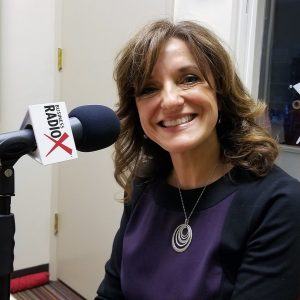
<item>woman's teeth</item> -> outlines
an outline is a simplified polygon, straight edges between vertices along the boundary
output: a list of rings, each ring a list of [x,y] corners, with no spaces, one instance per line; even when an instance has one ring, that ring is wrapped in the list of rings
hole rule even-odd
[[[186,116],[178,119],[166,121],[162,121],[162,125],[165,127],[171,127],[187,123],[194,119],[194,116],[196,115],[188,115]]]

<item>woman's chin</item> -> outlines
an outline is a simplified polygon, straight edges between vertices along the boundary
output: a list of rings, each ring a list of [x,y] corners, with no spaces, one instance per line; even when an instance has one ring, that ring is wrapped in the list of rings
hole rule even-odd
[[[187,152],[191,150],[196,146],[192,144],[194,143],[187,142],[185,143],[180,143],[164,145],[161,145],[162,147],[163,148],[171,154],[178,154]]]

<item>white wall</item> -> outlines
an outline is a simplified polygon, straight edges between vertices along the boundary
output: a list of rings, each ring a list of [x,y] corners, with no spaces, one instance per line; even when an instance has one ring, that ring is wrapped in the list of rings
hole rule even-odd
[[[176,21],[183,20],[193,20],[200,23],[213,31],[228,45],[232,45],[232,27],[236,17],[234,14],[234,9],[236,8],[235,1],[236,0],[188,0],[190,1],[183,0],[175,0],[174,11],[174,18]]]
[[[54,0],[25,0],[2,0],[0,26],[1,31],[0,72],[0,128],[0,132],[18,130],[29,104],[34,104],[52,100],[54,96],[55,64],[54,39]],[[16,270],[47,263],[49,262],[50,201],[52,191],[51,184],[51,167],[44,167],[27,157],[23,157],[15,166],[16,178],[16,196],[12,198],[12,212],[15,213],[16,225],[15,241],[16,241],[14,266]]]

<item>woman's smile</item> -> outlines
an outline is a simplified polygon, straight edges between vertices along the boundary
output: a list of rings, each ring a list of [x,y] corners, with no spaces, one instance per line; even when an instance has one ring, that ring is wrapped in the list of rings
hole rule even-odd
[[[189,123],[195,118],[196,114],[187,114],[187,115],[180,117],[168,120],[164,120],[160,122],[159,121],[159,125],[166,128],[175,127],[176,127]]]

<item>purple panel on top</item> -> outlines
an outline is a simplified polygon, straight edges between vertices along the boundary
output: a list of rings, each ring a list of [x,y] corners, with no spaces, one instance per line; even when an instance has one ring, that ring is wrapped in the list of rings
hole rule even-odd
[[[153,193],[149,192],[143,195],[129,222],[124,236],[121,272],[121,281],[122,289],[126,299],[133,300],[215,300],[219,290],[222,276],[222,270],[219,259],[220,240],[223,226],[228,209],[233,198],[234,193],[211,207],[194,213],[190,222],[193,232],[193,239],[188,249],[182,253],[178,253],[173,250],[171,243],[172,235],[176,227],[184,222],[183,211],[169,210],[156,204],[153,198]]]

